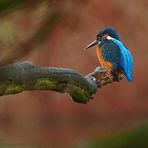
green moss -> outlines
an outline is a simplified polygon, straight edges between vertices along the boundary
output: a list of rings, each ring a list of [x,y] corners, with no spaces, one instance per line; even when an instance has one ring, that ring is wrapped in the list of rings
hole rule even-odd
[[[88,102],[90,98],[90,94],[85,90],[80,88],[80,87],[70,84],[69,84],[66,89],[67,89],[67,90],[70,94],[71,98],[72,96],[73,101],[80,103],[84,103],[84,104]],[[41,90],[52,90],[62,92],[64,92],[64,85],[63,85],[58,82],[47,79],[43,78],[45,79],[38,79],[35,83],[34,89],[37,90],[37,89],[39,90],[43,89]]]
[[[5,90],[4,93],[5,94],[13,94],[18,93],[24,90],[24,85],[20,84],[10,84],[12,85],[8,85]]]
[[[4,94],[5,90],[7,87],[7,85],[3,83],[0,83],[0,96]]]
[[[85,104],[90,100],[91,96],[88,91],[87,89],[83,89],[79,86],[77,86],[73,84],[62,83],[58,81],[54,81],[46,78],[41,78],[43,79],[38,79],[37,81],[33,81],[28,83],[22,84],[12,84],[8,83],[6,86],[1,84],[0,87],[0,95],[2,95],[15,94],[23,91],[24,90],[51,90],[61,92],[68,92],[74,101],[76,102]]]
[[[73,100],[74,101],[80,103],[86,104],[89,100],[90,98],[90,94],[86,91],[82,89],[81,88],[76,86],[72,86],[73,88],[70,94]]]
[[[56,90],[57,88],[57,82],[49,80],[50,79],[38,79],[36,83],[35,84],[34,89],[45,89]]]

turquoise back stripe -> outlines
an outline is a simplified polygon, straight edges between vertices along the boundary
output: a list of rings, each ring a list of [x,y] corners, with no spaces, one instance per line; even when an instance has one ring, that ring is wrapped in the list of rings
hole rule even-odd
[[[122,42],[116,39],[113,39],[113,42],[117,44],[119,46],[121,54],[121,66],[123,70],[125,76],[128,81],[132,81],[133,79],[132,73],[133,65],[133,59],[131,54],[129,50],[124,46]]]

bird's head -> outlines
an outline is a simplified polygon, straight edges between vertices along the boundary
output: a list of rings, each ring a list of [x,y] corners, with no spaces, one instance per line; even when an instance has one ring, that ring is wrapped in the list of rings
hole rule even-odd
[[[98,33],[96,37],[96,40],[91,43],[84,48],[87,49],[97,44],[100,45],[102,44],[102,42],[108,39],[114,39],[112,38],[119,40],[120,40],[120,36],[119,35],[115,29],[111,27],[108,27],[101,29]]]

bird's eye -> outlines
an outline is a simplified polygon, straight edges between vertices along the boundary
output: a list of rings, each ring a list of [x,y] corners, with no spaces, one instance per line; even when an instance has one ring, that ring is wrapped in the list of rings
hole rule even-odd
[[[101,37],[102,36],[97,36],[97,40],[99,40]]]

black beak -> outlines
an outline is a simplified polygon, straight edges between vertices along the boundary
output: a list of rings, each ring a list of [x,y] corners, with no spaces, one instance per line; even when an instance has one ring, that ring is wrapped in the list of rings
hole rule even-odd
[[[96,40],[94,41],[85,47],[85,49],[87,49],[95,45],[100,41]]]

